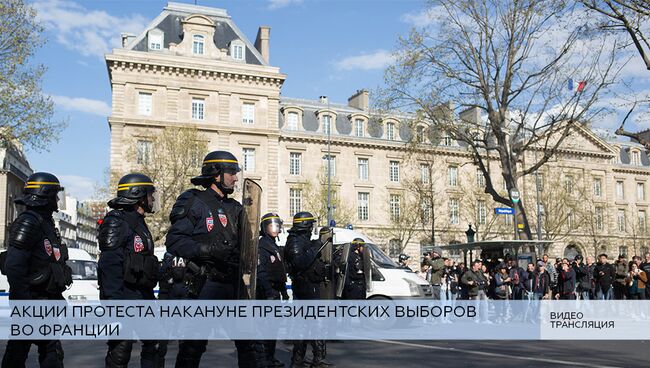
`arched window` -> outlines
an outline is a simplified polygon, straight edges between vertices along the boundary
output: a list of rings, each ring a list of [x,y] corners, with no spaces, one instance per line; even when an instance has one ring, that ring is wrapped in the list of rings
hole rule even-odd
[[[192,50],[193,54],[199,55],[203,55],[204,53],[204,39],[205,39],[203,35],[193,35],[193,45]]]

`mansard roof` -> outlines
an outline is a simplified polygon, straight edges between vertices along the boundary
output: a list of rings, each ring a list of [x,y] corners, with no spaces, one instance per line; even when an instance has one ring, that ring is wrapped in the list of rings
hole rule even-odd
[[[241,40],[244,44],[246,49],[245,56],[245,62],[248,64],[268,66],[268,64],[250,41],[235,24],[225,10],[216,8],[180,3],[176,3],[170,2],[156,18],[147,26],[145,30],[132,41],[126,48],[130,50],[146,52],[168,52],[170,43],[179,44],[183,38],[183,20],[191,15],[201,15],[212,21],[215,27],[215,31],[213,41],[218,49],[227,49],[234,40]],[[148,39],[149,31],[155,29],[162,32],[164,36],[163,45],[163,50],[150,51],[148,47]]]

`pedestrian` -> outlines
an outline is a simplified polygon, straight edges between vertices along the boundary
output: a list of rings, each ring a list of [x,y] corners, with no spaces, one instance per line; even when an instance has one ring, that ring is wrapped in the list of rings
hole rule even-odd
[[[629,268],[628,275],[625,280],[626,284],[628,288],[627,290],[628,294],[630,300],[645,300],[645,289],[648,282],[648,274],[641,270],[635,262],[631,261],[629,264]]]
[[[591,278],[592,273],[590,273],[588,265],[584,264],[582,255],[579,254],[574,257],[574,261],[572,266],[576,275],[576,294],[580,299],[585,300],[590,300]]]
[[[442,253],[442,249],[439,247],[434,247],[431,252],[431,257],[428,261],[430,268],[429,270],[430,274],[430,283],[432,286],[433,300],[441,300],[441,291],[442,281],[445,269],[444,261],[441,257]]]
[[[504,300],[511,299],[512,293],[512,280],[508,273],[507,264],[502,263],[497,266],[497,271],[494,276],[495,288],[495,293],[496,299]]]
[[[462,284],[466,285],[467,289],[468,295],[469,300],[488,300],[486,293],[488,282],[481,268],[482,264],[480,260],[476,260],[472,263],[472,267],[464,273],[461,279]]]
[[[64,191],[57,177],[47,172],[38,172],[29,176],[23,188],[23,197],[13,201],[19,205],[26,206],[26,210],[20,214],[10,226],[7,242],[8,248],[4,256],[2,273],[6,275],[9,285],[9,300],[64,300],[62,293],[72,282],[71,268],[65,264],[68,257],[67,247],[61,240],[59,232],[55,226],[52,214],[58,211],[59,192]],[[64,355],[60,340],[8,340],[2,362],[2,368],[24,367],[32,344],[37,344],[40,368],[62,368]]]
[[[550,278],[549,274],[547,270],[547,265],[542,261],[538,261],[537,265],[537,269],[534,275],[533,290],[532,288],[536,300],[541,300],[550,299],[552,291],[550,287]]]
[[[556,299],[570,300],[574,300],[576,298],[575,294],[576,288],[576,274],[573,268],[568,264],[568,260],[561,262],[560,268],[560,272],[558,274],[558,290],[556,295]]]
[[[283,258],[285,256],[280,254],[280,250],[276,243],[276,241],[281,231],[283,222],[281,218],[275,213],[268,213],[261,217],[260,233],[260,237],[258,245],[258,259],[256,296],[260,300],[279,300],[283,299],[288,300],[286,285],[287,278]],[[267,340],[263,341],[267,367],[284,367],[284,364],[275,357],[276,347],[276,340]]]
[[[223,151],[212,151],[205,156],[200,175],[191,179],[192,184],[203,187],[204,190],[191,189],[181,194],[174,205],[170,214],[171,226],[167,234],[166,243],[167,251],[175,257],[181,257],[194,263],[198,266],[189,277],[187,295],[187,299],[212,300],[231,300],[248,298],[242,292],[244,287],[239,268],[241,247],[246,245],[240,243],[240,232],[245,220],[243,207],[239,202],[229,197],[234,191],[240,169],[236,157],[229,152]],[[235,340],[239,367],[263,367],[265,358],[262,344],[254,341],[246,340]],[[206,349],[207,340],[181,340],[175,367],[198,367],[202,356]]]
[[[598,299],[601,300],[612,300],[613,294],[612,285],[614,281],[616,271],[613,265],[608,263],[608,258],[606,254],[600,254],[598,257],[599,261],[594,268],[595,291]]]
[[[159,264],[154,252],[154,242],[145,220],[144,213],[153,213],[156,201],[154,197],[155,187],[151,179],[144,174],[134,173],[123,176],[118,183],[117,196],[109,201],[108,206],[113,209],[106,214],[98,230],[98,240],[100,252],[98,264],[98,282],[100,290],[100,300],[155,300],[154,289],[159,279]],[[126,367],[130,360],[134,340],[109,340],[105,363],[106,368],[117,368]],[[146,368],[156,367],[157,351],[157,341],[143,340],[139,366]]]
[[[626,260],[624,255],[619,255],[618,259],[614,265],[615,269],[615,278],[613,286],[614,300],[622,300],[626,298],[627,292],[627,288],[625,280],[628,275],[629,270],[628,263]]]
[[[644,255],[644,261],[640,264],[639,268],[647,274],[645,275],[650,275],[650,252],[646,252]],[[645,299],[650,300],[650,283],[647,283],[645,287]]]
[[[522,300],[533,300],[534,294],[533,290],[535,278],[535,263],[528,263],[526,270],[522,272],[521,284],[523,289],[522,296]]]

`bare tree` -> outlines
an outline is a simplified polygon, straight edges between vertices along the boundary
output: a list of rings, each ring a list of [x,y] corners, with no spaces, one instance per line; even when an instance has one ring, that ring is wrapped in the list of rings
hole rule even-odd
[[[170,224],[168,216],[178,196],[187,189],[190,184],[190,178],[197,175],[201,169],[201,161],[207,149],[207,141],[201,133],[194,127],[167,127],[160,130],[147,130],[140,133],[148,138],[139,140],[149,143],[143,144],[132,143],[126,155],[129,159],[128,162],[136,162],[131,172],[139,172],[148,176],[152,179],[159,194],[160,210],[151,215],[147,216],[147,221],[155,243],[164,238],[169,228]],[[111,173],[112,184],[110,188],[115,188],[117,180],[125,173]]]
[[[385,249],[391,256],[395,256],[395,250],[391,251],[391,247],[397,247],[398,253],[402,253],[406,247],[417,234],[421,232],[421,225],[422,221],[421,217],[422,209],[419,199],[411,193],[405,192],[397,194],[389,194],[386,203],[386,212],[389,219],[389,223],[379,231],[380,238],[385,239]]]
[[[313,214],[316,219],[319,226],[324,226],[327,224],[328,210],[328,198],[327,175],[321,171],[314,180],[311,180],[301,186],[303,193],[303,207]],[[352,222],[355,217],[355,211],[354,207],[347,205],[341,201],[339,193],[336,189],[336,185],[332,186],[330,202],[332,209],[332,219],[338,224],[342,226]]]
[[[395,64],[387,69],[385,78],[387,87],[383,90],[379,104],[382,108],[417,111],[417,116],[432,129],[448,132],[454,139],[463,143],[472,155],[473,163],[484,173],[485,191],[495,202],[516,208],[526,236],[532,238],[524,202],[516,203],[495,188],[491,171],[497,172],[503,178],[508,192],[520,184],[520,180],[547,163],[570,132],[573,125],[588,121],[600,111],[592,108],[599,96],[611,83],[615,68],[613,47],[607,39],[586,48],[581,37],[584,29],[565,20],[570,17],[569,10],[562,1],[439,0],[431,2],[428,14],[435,18],[432,26],[422,29],[414,29],[407,38],[400,39]],[[523,155],[535,146],[542,153],[535,163],[524,169],[520,165]],[[569,90],[565,87],[570,76],[589,83],[578,92]],[[489,168],[493,159],[497,168]]]
[[[54,110],[54,104],[51,98],[43,93],[41,89],[41,81],[46,68],[42,65],[34,63],[31,59],[35,52],[43,43],[43,28],[36,20],[36,11],[22,0],[2,0],[0,4],[0,137],[12,142],[17,141],[37,151],[45,150],[52,142],[56,141],[66,124],[53,118]]]

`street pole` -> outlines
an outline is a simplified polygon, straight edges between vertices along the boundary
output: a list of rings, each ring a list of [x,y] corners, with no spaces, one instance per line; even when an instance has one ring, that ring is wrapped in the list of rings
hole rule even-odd
[[[328,126],[327,136],[328,140],[327,159],[327,181],[328,185],[327,194],[327,225],[325,226],[330,226],[332,220],[331,201],[331,132],[332,120],[331,115],[328,116],[330,120]],[[329,98],[327,102],[328,110],[328,114],[330,114],[329,109],[330,111]]]
[[[541,215],[540,198],[539,177],[538,170],[536,170],[535,173],[536,198],[537,214],[537,234],[538,240],[541,240]],[[537,164],[537,150],[535,150],[535,160],[534,165]]]

